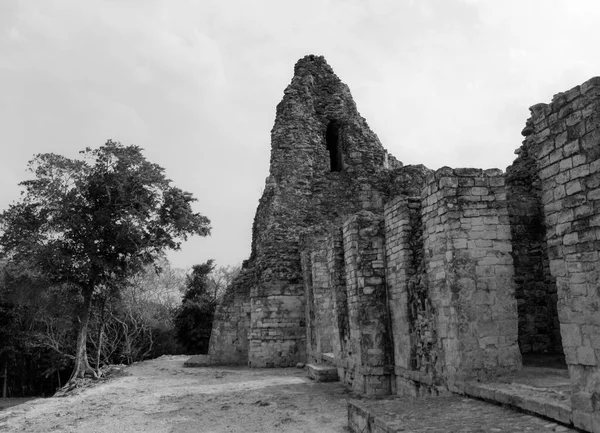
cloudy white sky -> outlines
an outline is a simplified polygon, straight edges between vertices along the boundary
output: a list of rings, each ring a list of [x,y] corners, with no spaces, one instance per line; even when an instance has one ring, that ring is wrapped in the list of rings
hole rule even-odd
[[[530,106],[600,74],[600,3],[595,0],[91,0],[0,0],[0,209],[19,197],[18,182],[27,178],[26,163],[36,153],[53,152],[75,157],[80,149],[102,145],[108,138],[143,147],[149,159],[163,166],[176,185],[198,197],[196,209],[212,219],[212,237],[191,240],[170,257],[175,266],[186,267],[213,257],[221,265],[239,263],[249,255],[253,216],[268,172],[270,137],[276,106],[292,76],[295,61],[307,54],[322,54],[351,90],[359,110],[386,148],[405,164],[422,163],[433,169],[443,166],[505,167],[512,162]]]

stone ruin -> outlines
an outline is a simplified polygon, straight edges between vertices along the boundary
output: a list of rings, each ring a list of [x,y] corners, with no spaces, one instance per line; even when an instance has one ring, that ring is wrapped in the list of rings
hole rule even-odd
[[[570,418],[576,427],[600,432],[600,77],[555,96],[551,103],[534,105],[522,133],[526,137],[513,164],[506,170],[444,167],[434,171],[422,165],[404,165],[387,152],[358,112],[348,87],[340,81],[323,57],[309,55],[297,62],[292,80],[276,110],[276,120],[272,130],[270,172],[254,219],[251,255],[218,308],[210,343],[210,362],[258,367],[281,367],[326,362],[336,367],[340,380],[366,395],[409,394],[437,394],[443,391],[464,392],[468,381],[484,381],[519,370],[528,357],[555,357],[567,364],[572,386]]]

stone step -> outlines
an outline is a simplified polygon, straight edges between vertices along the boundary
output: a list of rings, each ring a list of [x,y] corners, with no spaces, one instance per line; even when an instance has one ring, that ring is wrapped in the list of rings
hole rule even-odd
[[[184,367],[206,367],[210,366],[210,359],[208,355],[194,355],[184,362]]]
[[[323,362],[326,364],[328,364],[335,365],[334,360],[335,360],[333,352],[329,352],[325,353],[322,353],[321,357]]]
[[[330,365],[320,364],[307,364],[308,377],[318,382],[334,382],[339,380],[337,370],[337,368]]]

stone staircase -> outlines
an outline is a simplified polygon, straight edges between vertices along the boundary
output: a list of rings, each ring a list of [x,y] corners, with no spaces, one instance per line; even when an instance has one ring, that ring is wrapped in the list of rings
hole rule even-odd
[[[334,364],[334,357],[333,353],[321,353],[321,362],[310,363],[306,365],[309,378],[314,380],[317,382],[332,382],[339,381],[337,369]]]

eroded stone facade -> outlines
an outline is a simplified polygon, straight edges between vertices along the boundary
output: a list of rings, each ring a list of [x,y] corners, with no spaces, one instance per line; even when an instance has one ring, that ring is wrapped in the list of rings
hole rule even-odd
[[[444,167],[434,172],[423,166],[404,166],[387,152],[358,112],[349,91],[321,56],[306,56],[296,64],[294,76],[279,105],[272,133],[270,174],[254,220],[252,254],[218,310],[210,347],[211,362],[245,364],[255,367],[290,366],[300,362],[327,362],[336,365],[340,379],[368,395],[405,394],[413,395],[460,391],[468,380],[482,381],[521,369],[522,357],[564,353],[573,384],[572,407],[575,426],[600,432],[600,78],[556,96],[551,104],[535,105],[524,130],[525,139],[512,166],[505,171]]]

